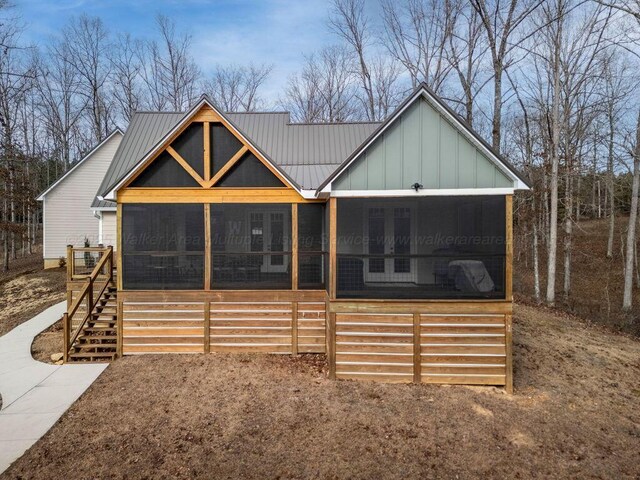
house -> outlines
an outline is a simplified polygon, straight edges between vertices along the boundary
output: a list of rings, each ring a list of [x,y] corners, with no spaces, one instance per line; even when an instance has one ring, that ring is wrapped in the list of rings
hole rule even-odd
[[[433,92],[421,84],[384,123],[291,124],[287,113],[222,113],[205,97],[187,113],[140,113],[135,115],[103,180],[95,206],[115,205],[117,221],[117,253],[105,249],[89,279],[75,275],[74,264],[69,273],[69,312],[65,319],[68,359],[113,357],[117,354],[239,352],[326,353],[332,378],[411,382],[506,385],[511,389],[512,241],[512,196],[515,190],[529,188],[527,180],[451,111]],[[91,341],[96,330],[112,340]]]
[[[96,197],[99,185],[106,172],[123,137],[122,130],[116,129],[101,142],[91,150],[68,171],[37,198],[43,205],[43,248],[44,268],[54,268],[59,266],[61,259],[67,259],[67,245],[83,246],[86,238],[91,245],[115,243],[115,208],[110,224],[106,225],[102,218],[102,209],[98,208],[93,209],[89,208]],[[106,232],[114,232],[110,237]]]

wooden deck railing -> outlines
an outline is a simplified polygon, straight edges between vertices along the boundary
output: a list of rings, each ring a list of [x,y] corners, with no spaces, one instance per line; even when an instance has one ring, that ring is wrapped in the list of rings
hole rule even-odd
[[[98,303],[109,286],[113,283],[114,275],[113,247],[109,246],[105,248],[99,247],[68,248],[67,263],[67,280],[79,280],[85,277],[85,282],[79,293],[63,316],[63,334],[64,340],[63,361],[67,362],[70,351],[88,320],[90,319]],[[77,273],[76,255],[79,253],[83,255],[89,253],[96,261],[92,263],[93,268],[87,276]],[[77,313],[83,313],[78,322],[74,320]],[[80,307],[84,304],[85,308],[83,312],[79,312]]]

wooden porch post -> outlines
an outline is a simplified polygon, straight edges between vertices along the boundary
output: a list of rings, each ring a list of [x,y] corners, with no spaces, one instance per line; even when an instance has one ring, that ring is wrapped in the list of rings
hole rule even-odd
[[[329,294],[329,304],[336,299],[337,293],[337,200],[334,196],[329,199],[329,275],[330,283]],[[336,379],[336,313],[330,312],[327,319],[328,354],[329,366],[329,379]]]
[[[414,342],[413,349],[413,383],[421,383],[421,339],[420,335],[421,331],[420,320],[420,313],[414,311],[413,316],[413,338]]]
[[[211,288],[211,227],[210,204],[206,203],[204,205],[204,230],[205,240],[204,263],[204,290],[210,290]]]
[[[119,201],[117,204],[117,239],[116,237],[117,245],[117,253],[116,251],[117,259],[117,290],[119,291],[123,289],[123,280],[122,257],[122,205]]]
[[[505,204],[506,217],[505,222],[506,226],[505,231],[506,235],[505,282],[505,297],[507,301],[513,302],[513,288],[512,275],[513,253],[513,195],[506,195]],[[512,313],[505,315],[505,338],[506,356],[505,360],[506,372],[505,389],[509,394],[513,394],[513,376],[512,353]]]
[[[299,262],[298,261],[299,252],[298,247],[299,247],[298,236],[298,203],[291,203],[291,227],[292,235],[291,233],[292,251],[291,265],[292,283],[292,290],[298,290]]]
[[[71,281],[73,277],[74,267],[74,259],[73,246],[71,245],[67,245],[66,250],[66,254],[67,276],[67,282]]]
[[[505,388],[508,394],[513,394],[513,373],[512,350],[512,315],[508,313],[505,317],[505,334],[506,356],[505,360],[506,370],[506,382]]]
[[[505,237],[506,245],[505,268],[505,297],[507,301],[513,301],[512,282],[513,243],[513,195],[506,195],[505,202]]]
[[[335,300],[337,292],[337,215],[337,198],[333,197],[329,199],[330,218],[329,216],[329,250],[330,260],[329,265],[330,287],[329,294],[330,300]]]

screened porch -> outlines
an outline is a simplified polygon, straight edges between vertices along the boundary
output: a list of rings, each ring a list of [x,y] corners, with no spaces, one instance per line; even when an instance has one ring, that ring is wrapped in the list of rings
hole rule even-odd
[[[261,204],[239,203],[205,204],[145,204],[122,205],[122,278],[124,290],[329,290],[329,265],[328,204]],[[505,196],[450,196],[446,197],[383,198],[337,198],[336,249],[336,299],[505,299],[506,257]]]
[[[205,204],[126,204],[122,206],[122,244],[123,288],[127,290],[260,290],[325,289],[328,272],[328,249],[325,224],[325,205],[321,203],[303,204],[253,204],[245,203]]]
[[[337,202],[337,298],[399,299],[505,299],[506,246],[505,241],[505,196],[435,196],[408,198],[340,198]]]

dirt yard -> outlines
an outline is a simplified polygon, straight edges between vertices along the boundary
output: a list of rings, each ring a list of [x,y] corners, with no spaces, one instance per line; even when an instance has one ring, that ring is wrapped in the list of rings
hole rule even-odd
[[[534,307],[518,305],[515,318],[515,396],[510,396],[496,388],[395,385],[327,380],[322,356],[305,356],[295,359],[286,356],[178,355],[129,357],[116,361],[43,439],[24,455],[0,478],[364,478],[639,478],[640,439],[640,341],[603,331],[570,317]]]
[[[0,335],[3,335],[22,323],[28,320],[48,307],[65,299],[66,272],[64,268],[42,270],[42,258],[40,258],[37,267],[27,273],[20,274],[5,281],[0,281]]]
[[[44,363],[54,363],[51,358],[52,354],[61,354],[63,350],[63,332],[62,321],[60,320],[43,332],[36,336],[32,344],[31,351],[33,358]]]

